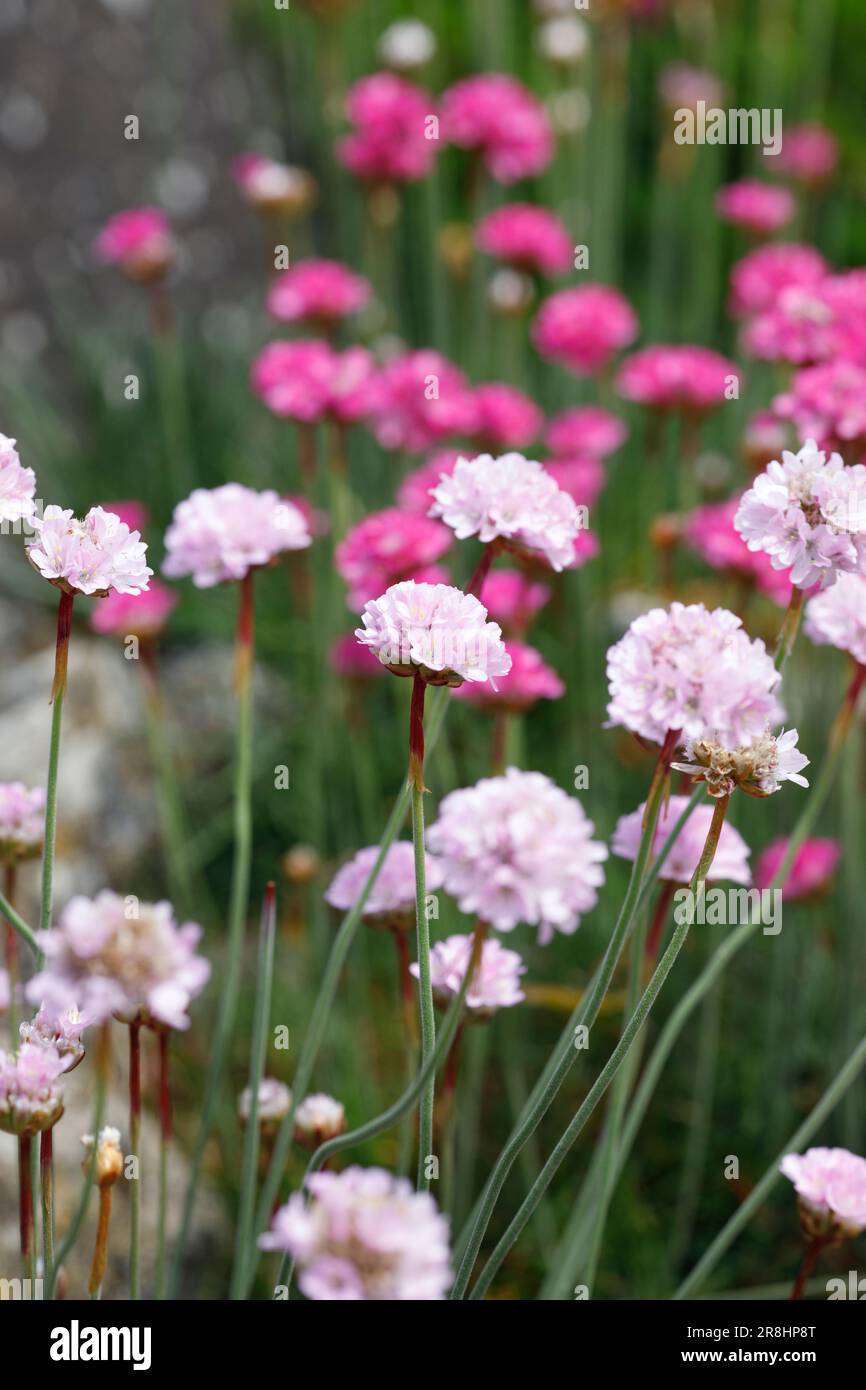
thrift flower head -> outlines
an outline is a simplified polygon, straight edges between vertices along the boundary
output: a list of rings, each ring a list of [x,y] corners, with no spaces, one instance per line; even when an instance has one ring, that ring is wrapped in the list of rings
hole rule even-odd
[[[445,138],[460,147],[479,151],[490,174],[500,183],[511,184],[541,171],[550,163],[554,152],[553,134],[544,107],[532,93],[514,78],[501,74],[483,74],[462,80],[447,89],[442,98],[442,127]]]
[[[530,398],[515,388],[502,383],[489,383],[476,388],[474,396],[477,418],[473,431],[487,447],[523,448],[531,444],[541,433],[544,418],[541,410]]]
[[[71,899],[53,930],[39,933],[40,945],[46,957],[45,967],[29,981],[26,998],[42,1007],[51,1022],[63,1015],[74,1000],[89,1023],[98,1024],[117,1014],[126,1022],[139,1018],[181,1029],[188,1027],[187,1010],[192,999],[204,988],[210,973],[210,964],[195,952],[202,930],[196,923],[177,926],[171,905],[165,901],[154,904],[125,899],[106,889],[93,900],[80,896]]]
[[[826,181],[834,171],[838,162],[838,143],[830,131],[816,122],[785,129],[781,150],[773,158],[773,168],[808,186],[816,186]]]
[[[519,570],[493,570],[484,582],[484,602],[490,616],[501,624],[506,634],[516,636],[525,631],[550,598],[552,592],[548,586],[530,578]]]
[[[283,164],[258,154],[247,154],[237,159],[232,166],[235,180],[244,198],[250,205],[263,212],[291,215],[306,211],[314,201],[316,188],[315,181],[310,174],[299,168]]]
[[[147,590],[153,572],[145,562],[147,547],[137,530],[132,530],[115,514],[98,506],[91,508],[82,521],[76,519],[71,511],[49,504],[40,518],[33,517],[34,538],[27,546],[27,556],[43,577],[65,592],[104,597],[113,591],[120,594],[137,595]]]
[[[330,324],[356,312],[368,303],[371,293],[370,283],[339,262],[322,259],[312,259],[299,262],[279,275],[271,284],[267,301],[268,311],[278,320],[286,322],[311,321],[315,323]]]
[[[426,516],[392,507],[369,515],[350,530],[334,551],[336,568],[349,587],[348,606],[358,610],[393,584],[405,578],[421,579],[421,572],[434,564],[451,546],[453,537],[448,528]]]
[[[307,547],[311,542],[307,525],[299,509],[272,490],[259,492],[238,483],[229,483],[213,489],[197,489],[176,507],[165,538],[166,554],[163,570],[171,579],[191,575],[197,588],[208,588],[222,582],[242,579],[253,569],[270,564],[282,553]]]
[[[726,748],[717,739],[707,738],[686,741],[684,749],[686,761],[671,763],[672,768],[691,776],[695,782],[704,782],[710,795],[717,798],[730,795],[738,787],[754,797],[766,797],[778,791],[783,783],[789,780],[802,787],[808,787],[808,781],[800,775],[803,768],[809,765],[809,761],[797,748],[798,732],[792,729],[775,736],[767,730],[749,743],[735,748]]]
[[[806,606],[804,630],[812,642],[821,645],[830,645],[847,652],[861,665],[866,665],[866,579],[861,575],[841,574],[834,585],[811,599]]]
[[[805,841],[797,851],[782,887],[783,898],[789,900],[807,898],[827,890],[841,856],[841,846],[838,841],[827,838],[813,838]],[[774,841],[760,856],[755,873],[755,886],[761,889],[770,887],[788,851],[789,842],[787,838],[781,838]]]
[[[606,482],[605,468],[597,458],[590,457],[560,458],[548,461],[545,466],[547,472],[554,480],[562,491],[566,493],[579,505],[590,508],[594,505]],[[584,528],[579,535],[582,540],[588,533]]]
[[[0,1050],[0,1130],[20,1136],[34,1134],[53,1126],[63,1113],[63,1097],[59,1079],[66,1068],[66,1062],[53,1047],[23,1043],[16,1054]]]
[[[0,862],[11,864],[36,857],[41,853],[43,840],[46,796],[43,788],[30,789],[18,782],[0,784]]]
[[[414,453],[428,448],[449,435],[471,434],[478,420],[474,397],[462,372],[433,350],[421,350],[403,354],[387,363],[378,377],[373,429],[378,442],[386,449],[405,449]]]
[[[22,465],[15,446],[16,440],[0,434],[0,522],[18,522],[33,515],[36,484],[35,474],[33,470]]]
[[[492,681],[508,672],[511,662],[501,638],[499,624],[487,621],[487,611],[477,598],[448,585],[419,583],[409,580],[390,587],[381,597],[366,604],[363,615],[363,627],[355,630],[358,641],[368,646],[388,669],[401,676],[421,675],[430,684],[458,686],[463,681]]]
[[[436,50],[436,39],[434,33],[426,24],[416,19],[404,19],[393,22],[382,34],[378,44],[378,54],[386,65],[399,71],[409,71],[422,66],[432,59]]]
[[[338,144],[338,158],[355,176],[372,183],[397,183],[420,179],[430,172],[437,152],[437,141],[428,137],[429,119],[436,109],[431,97],[426,91],[391,73],[381,72],[361,79],[350,90],[347,101],[347,115],[355,129]]]
[[[866,367],[850,361],[840,360],[805,368],[795,373],[789,389],[775,398],[772,406],[780,417],[793,420],[801,441],[817,440],[824,449],[844,448],[853,441],[862,444],[866,439]]]
[[[714,734],[733,747],[764,731],[766,724],[778,722],[784,715],[776,693],[781,679],[762,641],[749,639],[736,615],[722,608],[709,611],[701,604],[686,606],[676,602],[667,610],[655,609],[638,617],[606,656],[610,694],[609,724],[623,727],[652,742],[663,744],[669,730],[682,730],[687,738],[701,738]]]
[[[451,1282],[447,1219],[440,1214],[430,1193],[416,1193],[407,1179],[395,1177],[384,1169],[352,1167],[339,1173],[321,1172],[310,1175],[306,1184],[312,1199],[308,1207],[305,1197],[298,1192],[275,1214],[270,1231],[259,1239],[262,1249],[286,1251],[293,1256],[299,1269],[299,1286],[308,1299],[331,1301],[442,1301]]]
[[[676,839],[667,858],[659,871],[659,877],[670,882],[688,884],[701,858],[713,816],[712,807],[700,804],[692,812]],[[750,884],[749,847],[735,828],[725,821],[710,872],[711,881],[727,880],[744,885]],[[619,819],[611,843],[612,853],[632,862],[636,859],[642,835],[645,807],[643,803],[637,810]],[[661,809],[653,840],[652,855],[657,855],[688,804],[688,797],[673,795]]]
[[[100,634],[123,637],[133,634],[144,640],[152,639],[160,634],[177,603],[177,594],[155,579],[150,582],[147,590],[138,595],[130,595],[113,592],[95,604],[91,612],[90,623],[93,630]]]
[[[557,292],[544,301],[533,324],[532,333],[534,344],[541,355],[558,363],[577,375],[591,375],[603,369],[615,354],[633,341],[639,332],[637,318],[627,300],[617,291],[601,285],[591,284]]]
[[[616,416],[598,407],[584,406],[572,408],[562,412],[551,419],[545,435],[545,442],[553,454],[560,456],[587,456],[603,459],[617,450],[624,443],[628,433],[626,425]]]
[[[685,542],[714,569],[733,571],[748,578],[754,583],[757,590],[784,608],[790,601],[792,587],[786,572],[774,570],[767,555],[760,551],[752,553],[735,527],[734,520],[740,505],[740,498],[736,496],[724,502],[709,504],[698,508],[688,516],[684,533]]]
[[[166,272],[174,258],[174,244],[166,216],[159,208],[143,207],[123,211],[113,216],[97,237],[94,248],[97,258],[105,264],[118,264],[130,279],[144,283],[160,278]]]
[[[504,206],[489,214],[479,223],[476,234],[478,244],[484,251],[518,269],[549,275],[559,274],[571,265],[573,256],[572,239],[564,223],[553,212],[535,205],[521,203]]]
[[[292,1103],[292,1093],[289,1087],[275,1078],[263,1077],[258,1087],[257,1122],[265,1134],[275,1133],[281,1121],[289,1113]],[[252,1089],[248,1085],[241,1093],[238,1103],[238,1115],[243,1125],[248,1124],[251,1115],[252,1097]]]
[[[488,1019],[501,1008],[514,1006],[526,997],[520,987],[520,976],[527,970],[519,954],[506,948],[496,938],[484,940],[480,958],[465,1000],[470,1019],[481,1021]],[[445,1009],[459,992],[469,966],[473,949],[473,935],[455,934],[437,943],[431,948],[430,963],[434,1001]],[[417,963],[410,964],[410,972],[418,979],[420,974]]]
[[[19,1034],[21,1042],[52,1048],[63,1058],[65,1072],[73,1071],[83,1059],[86,1052],[81,1038],[89,1022],[76,1006],[72,1005],[52,1019],[41,1007],[32,1020],[22,1022],[19,1026]]]
[[[676,409],[701,412],[718,407],[728,398],[731,386],[739,380],[738,368],[732,362],[713,351],[697,346],[652,345],[637,352],[625,360],[620,368],[617,380],[617,390],[625,399],[660,409]]]
[[[306,1147],[315,1149],[328,1140],[344,1132],[348,1128],[345,1109],[341,1102],[324,1093],[315,1093],[306,1097],[297,1108],[294,1119],[294,1131],[296,1140]]]
[[[372,355],[365,348],[355,347],[339,352],[320,340],[296,340],[291,342],[279,341],[267,345],[254,361],[250,377],[252,390],[276,416],[308,423],[330,418],[349,423],[367,417],[377,398],[377,373]]]
[[[565,685],[557,673],[548,665],[534,648],[520,641],[508,640],[507,651],[512,661],[510,672],[498,678],[495,690],[491,684],[466,683],[455,692],[455,696],[484,709],[504,709],[516,712],[526,712],[540,699],[559,699],[565,692]]]
[[[442,518],[461,540],[476,534],[484,544],[498,539],[511,549],[539,557],[559,572],[573,562],[574,543],[581,526],[581,516],[572,498],[562,491],[553,478],[539,462],[528,460],[518,453],[510,453],[498,458],[485,454],[470,460],[461,457],[450,476],[443,479],[432,491],[431,515]]]
[[[96,1142],[96,1162],[95,1179],[100,1188],[112,1187],[123,1174],[123,1156],[120,1131],[113,1126],[105,1126],[99,1132]],[[80,1139],[86,1153],[81,1166],[85,1172],[89,1171],[94,1145],[94,1135],[85,1135]]]
[[[462,912],[479,916],[499,931],[510,931],[522,922],[538,928],[540,944],[548,944],[557,930],[569,935],[577,929],[581,916],[595,905],[604,874],[601,866],[608,855],[607,847],[592,838],[594,827],[579,802],[540,773],[511,768],[502,776],[483,779],[474,786],[449,793],[441,802],[438,818],[428,831],[428,846],[439,858],[446,891],[455,896]]]
[[[829,272],[829,266],[821,254],[814,248],[806,244],[775,242],[753,250],[734,264],[731,273],[731,307],[734,314],[740,316],[754,314],[773,307],[784,290],[790,287],[806,289],[819,284]]]
[[[406,476],[398,489],[397,498],[399,505],[405,510],[427,515],[432,502],[431,491],[444,475],[451,475],[461,454],[458,449],[441,449],[432,454],[426,462]]]
[[[805,1230],[811,1236],[820,1234],[842,1239],[855,1236],[866,1227],[866,1159],[841,1148],[816,1147],[808,1150],[802,1155],[788,1154],[781,1161],[780,1170],[794,1185]]]
[[[790,190],[756,180],[744,179],[721,188],[716,197],[716,208],[722,219],[756,235],[769,235],[779,230],[792,220],[797,206]]]
[[[774,569],[790,570],[791,583],[803,589],[819,582],[832,585],[839,571],[866,574],[866,468],[860,465],[846,469],[839,455],[826,456],[811,439],[796,454],[784,450],[781,462],[775,459],[744,494],[735,517],[735,526],[752,551],[763,551],[769,556]]]
[[[363,922],[374,927],[406,927],[415,923],[415,885],[413,847],[410,842],[396,841],[388,848],[383,864],[364,905]],[[357,852],[354,857],[340,868],[325,893],[326,902],[343,912],[350,911],[359,898],[378,856],[379,846],[371,846]],[[429,891],[435,891],[442,885],[442,875],[437,860],[426,855],[426,880]]]

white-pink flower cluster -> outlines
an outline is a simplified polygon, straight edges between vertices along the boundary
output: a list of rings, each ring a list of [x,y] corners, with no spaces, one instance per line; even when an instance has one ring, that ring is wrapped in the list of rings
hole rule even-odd
[[[853,1237],[866,1228],[866,1159],[843,1148],[814,1147],[802,1155],[792,1153],[784,1156],[779,1169],[794,1185],[805,1221],[813,1234],[831,1234],[840,1238]]]
[[[99,506],[92,507],[81,521],[72,512],[55,505],[48,505],[41,518],[33,516],[31,523],[37,534],[27,547],[27,556],[43,577],[67,592],[105,597],[112,592],[135,595],[146,591],[153,572],[146,564],[146,546],[137,530],[133,530],[114,513]]]
[[[799,735],[795,728],[774,736],[768,728],[763,734],[738,747],[729,747],[713,739],[687,740],[684,749],[685,761],[674,761],[670,767],[691,777],[695,782],[704,782],[711,797],[728,797],[738,787],[750,795],[761,797],[773,795],[787,780],[805,788],[810,784],[801,774],[810,761],[797,747]]]
[[[0,433],[0,523],[7,522],[15,523],[31,517],[34,513],[36,481],[34,470],[22,465],[16,449],[16,441]]]
[[[791,583],[806,589],[819,581],[825,586],[833,583],[839,572],[866,574],[866,468],[862,464],[846,467],[838,454],[825,455],[812,439],[795,454],[784,450],[781,461],[773,460],[743,496],[734,519],[735,527],[752,551],[764,551],[776,570],[790,570]]]
[[[35,857],[40,853],[43,841],[46,796],[43,788],[27,788],[22,782],[0,783],[0,862],[11,863]]]
[[[866,665],[866,578],[860,575],[842,574],[833,586],[814,596],[806,606],[804,629],[810,640],[819,645],[830,645],[847,652],[861,665]]]
[[[678,834],[664,863],[657,873],[661,879],[688,885],[700,860],[706,841],[713,815],[711,806],[699,805],[693,809],[687,821]],[[709,876],[712,881],[726,880],[745,885],[751,884],[750,849],[740,834],[729,822],[724,821]],[[643,831],[645,805],[641,804],[637,810],[619,818],[610,846],[614,854],[631,861],[636,860]],[[656,857],[688,804],[688,797],[673,795],[660,811],[653,840],[652,853]]]
[[[781,679],[762,641],[749,639],[738,616],[722,608],[709,611],[702,604],[686,605],[676,602],[668,609],[654,609],[636,619],[607,655],[610,701],[607,708],[610,725],[623,727],[652,742],[663,744],[668,731],[681,730],[687,739],[714,735],[727,746],[737,746],[764,732],[767,725],[779,723],[785,714],[776,694]]]
[[[283,552],[301,549],[310,545],[311,538],[307,523],[299,508],[272,490],[257,491],[238,483],[228,483],[214,489],[197,489],[176,507],[165,538],[166,553],[162,571],[172,579],[191,575],[197,588],[209,588],[223,582],[243,579],[252,569],[270,564]]]
[[[515,1006],[526,997],[520,987],[520,976],[527,970],[519,954],[502,946],[498,939],[484,940],[479,961],[465,998],[465,1005],[471,1018],[478,1020],[490,1018],[499,1008]],[[435,1002],[446,1008],[461,989],[473,952],[473,934],[454,934],[435,944],[430,953],[431,981]],[[419,965],[414,961],[409,968],[417,979],[420,974]]]
[[[441,802],[438,818],[428,831],[428,845],[440,861],[445,889],[456,897],[462,912],[480,917],[499,931],[510,931],[522,922],[538,928],[540,944],[550,943],[556,930],[570,935],[578,928],[580,917],[594,906],[605,875],[600,865],[609,857],[606,846],[592,838],[594,827],[579,802],[541,773],[509,768],[503,776],[482,779],[475,786],[450,792]]]
[[[20,1136],[34,1134],[52,1126],[61,1116],[63,1109],[63,1098],[59,1079],[67,1068],[65,1061],[54,1046],[23,1043],[16,1054],[0,1050],[0,1130]]]
[[[397,841],[389,846],[380,870],[364,905],[362,921],[371,926],[396,926],[409,925],[414,921],[415,903],[414,851],[411,842]],[[355,906],[379,854],[379,845],[374,845],[361,850],[337,871],[325,894],[326,902],[345,913]],[[428,854],[425,859],[427,891],[436,891],[442,884],[441,870],[435,859]]]
[[[422,583],[408,580],[392,586],[380,597],[367,603],[362,614],[363,627],[355,630],[356,639],[371,650],[381,662],[396,674],[407,676],[419,674],[430,683],[456,686],[465,681],[487,681],[508,673],[512,665],[503,642],[499,625],[487,620],[487,610],[477,598],[450,585]]]
[[[459,458],[451,475],[442,477],[430,493],[434,500],[429,515],[441,518],[461,540],[476,535],[485,543],[500,540],[517,549],[542,558],[557,572],[573,564],[575,543],[581,528],[581,515],[572,497],[561,489],[542,464],[515,452],[496,458],[486,454],[473,459]]]
[[[296,1140],[308,1147],[314,1148],[345,1131],[347,1124],[345,1108],[341,1102],[324,1093],[313,1093],[305,1098],[297,1108],[294,1119],[294,1132]]]
[[[311,1201],[298,1192],[274,1216],[271,1230],[259,1239],[262,1249],[290,1252],[299,1267],[299,1286],[308,1299],[327,1301],[442,1301],[451,1282],[448,1224],[429,1193],[416,1193],[407,1179],[395,1177],[383,1169],[352,1166],[339,1173],[319,1172],[306,1179]]]

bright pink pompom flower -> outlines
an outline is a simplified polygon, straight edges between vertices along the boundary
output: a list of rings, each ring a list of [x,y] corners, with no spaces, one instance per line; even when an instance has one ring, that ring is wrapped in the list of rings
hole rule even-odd
[[[813,186],[825,182],[837,167],[839,153],[838,144],[831,131],[816,123],[807,123],[784,131],[782,146],[778,156],[770,156],[773,168],[807,186]]]
[[[541,355],[559,363],[577,375],[590,375],[602,370],[616,353],[631,343],[638,334],[638,321],[628,301],[617,291],[601,285],[592,284],[555,293],[542,304],[532,327],[533,342]]]
[[[841,845],[833,839],[807,839],[797,851],[782,888],[784,898],[790,900],[805,898],[825,890],[829,884],[841,857]],[[760,889],[770,888],[788,850],[789,841],[785,838],[779,838],[766,848],[759,858],[755,874],[755,886]]]
[[[431,116],[435,115],[435,105],[426,91],[391,73],[380,72],[361,79],[350,90],[347,101],[348,116],[355,129],[338,144],[338,158],[355,176],[372,183],[397,183],[420,179],[430,171],[438,148],[437,140],[432,137]]]
[[[455,698],[461,698],[481,708],[491,710],[504,709],[518,713],[525,713],[540,699],[559,699],[565,692],[565,685],[557,673],[543,659],[536,649],[521,641],[509,639],[506,648],[511,659],[511,669],[506,675],[498,677],[495,690],[490,684],[480,685],[465,684],[454,692]]]
[[[331,418],[348,423],[365,418],[372,410],[378,398],[378,384],[375,364],[371,354],[365,348],[355,347],[339,352],[319,340],[274,341],[260,352],[251,369],[251,386],[253,391],[276,416],[307,423]]]
[[[461,454],[460,449],[443,449],[435,452],[418,468],[407,474],[398,488],[397,501],[404,510],[420,513],[427,515],[432,502],[431,492],[443,476],[447,476],[452,473]]]
[[[731,311],[738,316],[754,314],[773,307],[782,291],[790,287],[809,288],[815,286],[829,274],[829,267],[822,255],[814,248],[805,244],[777,242],[762,246],[750,252],[734,264],[731,271]]]
[[[633,354],[622,363],[617,380],[617,390],[625,399],[660,409],[686,410],[700,412],[710,410],[723,403],[732,381],[738,380],[738,370],[734,364],[714,351],[699,346],[683,345],[651,345]]]
[[[91,626],[96,633],[121,637],[132,635],[151,640],[161,632],[178,601],[177,594],[154,578],[146,591],[136,596],[114,592],[96,602],[92,610],[90,619]]]
[[[512,77],[500,74],[484,74],[465,79],[448,88],[442,97],[442,130],[446,139],[459,147],[480,151],[489,172],[500,183],[511,184],[541,171],[550,163],[555,150],[551,126],[543,106],[533,93]]]
[[[330,324],[356,312],[367,304],[371,295],[371,287],[368,281],[337,261],[322,259],[311,259],[298,263],[278,276],[272,283],[268,294],[267,307],[273,317],[284,322],[310,321],[316,323]]]
[[[596,457],[564,458],[549,460],[545,465],[546,470],[555,480],[560,489],[570,495],[575,502],[588,508],[594,505],[606,482],[606,475],[603,465]]]
[[[793,421],[802,443],[814,438],[824,450],[844,449],[853,442],[860,444],[866,441],[866,367],[847,361],[840,360],[801,369],[796,372],[787,390],[775,398],[773,406],[779,416]]]
[[[628,435],[627,427],[618,417],[599,407],[583,406],[568,409],[553,417],[549,423],[545,436],[545,442],[553,454],[560,456],[587,456],[603,459],[621,447]]]
[[[375,598],[393,584],[408,578],[418,578],[420,572],[433,565],[451,546],[453,537],[449,529],[431,518],[392,507],[369,515],[353,527],[338,545],[335,552],[336,569],[349,587],[348,604],[359,612],[369,600]]]
[[[504,206],[487,215],[477,226],[476,239],[482,250],[518,269],[549,275],[555,275],[567,269],[572,262],[573,254],[572,240],[562,220],[547,209],[530,204],[519,203]]]
[[[744,179],[721,188],[716,197],[716,209],[723,219],[755,235],[763,236],[772,234],[790,222],[796,209],[795,199],[789,190],[757,180]]]
[[[473,394],[462,372],[435,350],[420,350],[403,354],[387,363],[379,375],[373,412],[373,431],[380,445],[387,449],[405,449],[414,453],[428,448],[450,435],[468,435],[473,433],[477,422],[477,412]]]
[[[515,388],[503,383],[489,383],[477,387],[474,393],[474,402],[477,414],[474,432],[484,448],[491,449],[507,448],[519,449],[527,447],[540,436],[544,420],[543,412],[529,397]]]
[[[121,211],[112,217],[99,234],[94,244],[94,250],[98,259],[106,264],[118,264],[130,278],[145,280],[164,273],[174,258],[174,245],[167,218],[160,209],[153,207],[142,207]]]
[[[507,635],[518,636],[528,628],[537,614],[550,599],[551,591],[548,586],[531,578],[519,570],[495,569],[487,577],[484,584],[484,602],[491,617],[501,624]]]

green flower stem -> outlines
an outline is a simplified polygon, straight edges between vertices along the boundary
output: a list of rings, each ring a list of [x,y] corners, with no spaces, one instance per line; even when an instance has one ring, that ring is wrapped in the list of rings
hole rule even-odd
[[[13,908],[4,895],[0,893],[0,914],[12,928],[30,948],[36,957],[37,966],[41,966],[42,956],[35,933]]]
[[[92,1130],[95,1142],[92,1147],[90,1160],[82,1185],[78,1207],[69,1229],[57,1253],[50,1279],[46,1279],[47,1296],[49,1300],[54,1298],[59,1274],[65,1262],[75,1245],[86,1217],[96,1174],[98,1150],[98,1137],[104,1123],[110,1068],[110,1024],[105,1023],[100,1030],[97,1045],[96,1072]]]
[[[158,1202],[155,1295],[158,1300],[165,1300],[167,1284],[167,1225],[169,1160],[173,1136],[172,1125],[170,1082],[170,1031],[161,1027],[158,1031],[159,1057],[159,1102],[160,1124],[159,1185]]]
[[[702,894],[721,834],[729,798],[723,796],[715,802],[712,821],[702,853],[690,884],[691,910],[675,928],[670,942],[625,1028],[618,1043],[583,1102],[556,1144],[532,1188],[491,1255],[472,1292],[472,1299],[482,1298],[503,1261],[518,1238],[564,1159],[629,1054],[685,941],[695,914],[695,900]]]
[[[236,1301],[243,1298],[246,1285],[245,1268],[253,1225],[260,1143],[260,1130],[258,1108],[259,1090],[265,1069],[272,996],[276,916],[276,899],[274,882],[267,884],[262,911],[256,993],[254,1007],[249,1078],[250,1106],[246,1125],[239,1211],[236,1233],[234,1261],[230,1286],[230,1298]]]
[[[58,611],[54,678],[50,697],[53,702],[46,788],[46,802],[41,885],[40,929],[45,932],[51,928],[56,830],[59,759],[63,704],[67,680],[68,656],[74,598],[73,594],[61,590]]]
[[[130,1195],[130,1229],[129,1274],[130,1300],[137,1301],[140,1296],[140,1275],[141,1155],[141,1024],[139,1020],[129,1023],[129,1120],[130,1150],[138,1166],[138,1171],[132,1181]],[[94,1137],[94,1144],[98,1148],[98,1133]]]
[[[804,591],[798,587],[793,587],[788,607],[785,613],[776,644],[774,659],[777,669],[783,670],[792,651],[798,634],[804,601]]]
[[[724,1227],[673,1295],[674,1300],[681,1300],[691,1296],[706,1280],[722,1256],[764,1201],[780,1177],[779,1163],[785,1154],[797,1151],[812,1138],[866,1065],[866,1036],[859,1043],[804,1122],[796,1129],[744,1201]]]
[[[49,1128],[41,1132],[39,1161],[42,1219],[43,1279],[46,1284],[50,1283],[54,1259],[54,1236],[55,1232],[54,1213],[53,1151],[53,1128]]]
[[[409,749],[409,777],[411,793],[417,945],[419,972],[419,1008],[421,1028],[421,1050],[422,1064],[428,1060],[435,1046],[436,1034],[430,963],[430,937],[426,898],[425,850],[424,841],[424,755],[423,722],[426,685],[420,675],[413,678],[410,718]],[[435,1074],[431,1072],[428,1084],[422,1095],[420,1113],[417,1187],[419,1191],[430,1191],[429,1163],[433,1156],[433,1123]]]
[[[415,1004],[415,985],[410,968],[410,957],[407,933],[399,926],[394,926],[391,932],[395,945],[398,968],[398,980],[406,1058],[406,1083],[411,1083],[414,1078],[418,1064],[418,1032]],[[402,1122],[399,1145],[398,1173],[403,1177],[408,1173],[414,1138],[411,1114],[407,1114]]]

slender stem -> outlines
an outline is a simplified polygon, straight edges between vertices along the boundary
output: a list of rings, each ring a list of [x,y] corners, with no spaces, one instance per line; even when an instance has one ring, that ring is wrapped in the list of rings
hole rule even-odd
[[[129,1024],[129,1125],[131,1153],[137,1163],[131,1187],[130,1200],[130,1236],[129,1269],[130,1298],[137,1301],[140,1296],[140,1224],[141,1202],[140,1151],[141,1108],[141,1049],[140,1044],[141,1022],[135,1021]],[[98,1134],[94,1142],[98,1145]]]
[[[159,1190],[158,1201],[157,1242],[155,1291],[157,1300],[163,1300],[166,1295],[167,1271],[167,1225],[169,1160],[173,1135],[172,1122],[170,1080],[170,1031],[166,1028],[160,1028],[158,1032],[159,1062],[159,1105],[160,1127]]]
[[[426,898],[423,792],[424,757],[423,720],[426,687],[422,677],[415,675],[413,682],[410,716],[409,778],[411,785],[412,824],[414,858],[417,953],[419,972],[419,1008],[421,1028],[421,1050],[422,1064],[428,1060],[435,1046],[436,1033],[430,962],[430,937]],[[428,1084],[422,1095],[420,1110],[417,1186],[419,1191],[429,1191],[431,1179],[429,1169],[433,1155],[433,1123],[435,1075],[431,1074]]]
[[[0,913],[6,920],[8,924],[28,945],[36,957],[37,963],[41,963],[42,957],[35,933],[14,909],[4,896],[0,893]]]
[[[464,591],[482,600],[484,584],[493,562],[500,549],[499,542],[495,540],[485,545],[477,565]]]
[[[809,1244],[793,1287],[790,1297],[790,1302],[802,1299],[806,1284],[821,1252],[829,1242],[827,1238],[819,1235],[814,1237]]]
[[[17,996],[19,972],[17,935],[10,922],[5,922],[3,926],[4,944],[4,958],[9,984],[9,999],[8,1022],[11,1045],[13,1049],[17,1046],[18,1030]],[[4,870],[4,899],[10,905],[14,904],[16,884],[16,867],[14,863],[7,863]]]
[[[407,933],[396,925],[392,930],[397,957],[398,979],[406,1057],[407,1084],[412,1082],[418,1065],[418,1029],[415,1002],[415,986],[410,967],[410,957]],[[398,1173],[404,1177],[408,1171],[413,1142],[412,1117],[410,1113],[405,1116],[401,1129],[399,1148]]]
[[[97,1045],[96,1076],[92,1128],[94,1139],[88,1168],[83,1180],[78,1206],[71,1225],[57,1253],[51,1277],[47,1284],[49,1300],[54,1297],[59,1274],[77,1240],[87,1213],[96,1173],[98,1150],[98,1136],[103,1126],[110,1071],[111,1054],[110,1049],[110,1025],[106,1023],[101,1028]]]
[[[54,1194],[53,1171],[53,1128],[48,1128],[40,1134],[40,1181],[42,1216],[43,1268],[43,1278],[46,1284],[50,1284],[54,1258]]]
[[[45,932],[51,928],[57,808],[59,758],[63,704],[67,681],[68,655],[74,598],[73,594],[61,590],[58,611],[54,677],[51,696],[53,702],[46,791],[46,800],[41,889],[40,929]]]
[[[794,647],[799,629],[804,600],[804,591],[795,585],[792,589],[788,607],[785,613],[777,639],[774,657],[776,667],[782,671]]]
[[[92,1300],[100,1297],[107,1265],[110,1222],[112,1201],[112,1186],[107,1184],[99,1187],[99,1209],[97,1233],[87,1292]],[[94,1140],[94,1150],[98,1149],[98,1140]]]
[[[19,1136],[18,1147],[19,1171],[19,1211],[20,1245],[24,1271],[24,1276],[32,1282],[35,1277],[35,1251],[33,1197],[31,1170],[32,1136],[28,1134]]]

